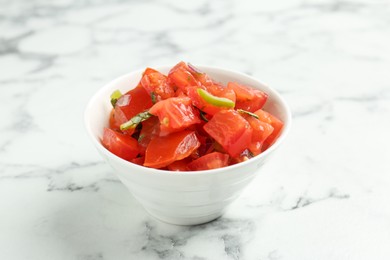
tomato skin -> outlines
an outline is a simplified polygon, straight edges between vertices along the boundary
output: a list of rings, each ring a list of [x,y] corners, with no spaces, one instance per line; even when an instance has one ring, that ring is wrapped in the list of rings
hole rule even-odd
[[[141,123],[142,124],[142,128],[138,139],[140,152],[141,155],[145,155],[146,149],[152,138],[159,135],[160,131],[159,120],[157,117],[152,117],[147,120]]]
[[[253,157],[253,154],[248,150],[250,149],[245,149],[244,151],[237,156],[233,158],[232,156],[229,161],[229,165],[232,165],[246,161]]]
[[[252,134],[252,129],[249,124],[237,111],[233,110],[222,110],[213,116],[211,120],[204,125],[204,130],[217,142],[233,157],[238,156],[243,150],[247,149],[251,142]]]
[[[190,126],[201,122],[198,111],[193,108],[191,104],[191,99],[188,97],[173,97],[159,102],[155,104],[148,112],[159,117],[160,123],[160,135],[166,135],[175,132],[181,131]]]
[[[180,131],[182,132],[173,133],[169,135],[165,136],[159,136],[152,139],[149,144],[146,150],[145,157],[145,161],[144,166],[155,168],[162,168],[169,165],[175,161],[184,159],[189,156],[193,152],[200,146],[200,142],[198,140],[194,131]]]
[[[150,108],[153,104],[151,98],[144,88],[140,87],[136,87],[125,94],[119,98],[116,104],[114,109],[115,111],[113,116],[115,121],[113,129],[119,129],[120,125],[126,122],[139,113],[144,111]],[[132,133],[126,132],[130,135]]]
[[[191,161],[192,160],[188,157],[181,160],[175,161],[167,166],[168,170],[173,171],[189,171],[188,166],[188,165]]]
[[[142,166],[143,166],[145,159],[145,157],[141,156],[143,157],[138,157],[131,160],[130,161],[135,164]]]
[[[214,82],[206,73],[202,72],[191,64],[188,64],[187,66],[188,70],[199,83],[201,85],[207,87],[212,85],[215,84]]]
[[[270,124],[274,129],[272,133],[268,136],[264,142],[263,148],[262,149],[263,151],[270,147],[276,140],[280,133],[284,125],[284,123],[279,119],[275,116],[261,109],[258,110],[254,112],[257,116],[258,116],[260,121]]]
[[[130,161],[135,158],[139,153],[137,140],[127,135],[120,133],[108,128],[104,128],[103,134],[103,138],[102,142],[105,147],[111,152],[121,158]]]
[[[174,88],[170,85],[168,84],[167,77],[161,73],[153,69],[149,68],[147,68],[144,72],[140,82],[141,86],[146,90],[151,98],[152,92],[154,96],[155,94],[156,101],[158,101],[166,99],[170,97],[173,97],[175,94]]]
[[[168,74],[168,83],[171,85],[176,87],[180,89],[185,93],[186,93],[186,88],[189,86],[198,86],[199,84],[189,70],[188,66],[185,62],[181,61],[170,70]]]
[[[253,130],[251,142],[249,149],[253,155],[257,155],[261,153],[264,141],[271,135],[274,129],[271,124],[265,123],[254,117],[249,115],[243,115],[243,116],[248,122]]]
[[[250,87],[233,82],[229,82],[227,87],[228,89],[232,89],[235,93],[237,99],[235,108],[238,109],[242,109],[250,112],[254,112],[262,108],[266,102],[268,97],[266,93],[261,91],[257,89],[254,89]]]
[[[119,130],[120,125],[117,125],[117,123],[115,119],[115,109],[113,108],[110,113],[109,122],[109,128],[113,130]]]
[[[193,171],[204,170],[214,169],[228,166],[229,159],[229,155],[217,152],[214,152],[207,154],[195,160],[188,164],[188,169]]]

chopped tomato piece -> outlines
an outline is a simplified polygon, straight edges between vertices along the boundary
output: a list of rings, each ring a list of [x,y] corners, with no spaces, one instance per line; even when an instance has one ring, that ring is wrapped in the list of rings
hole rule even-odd
[[[173,171],[188,171],[188,164],[191,162],[191,158],[188,157],[181,160],[175,161],[167,166],[168,170]]]
[[[145,161],[144,166],[155,168],[162,168],[169,165],[175,161],[184,159],[189,156],[193,152],[200,146],[200,142],[198,140],[194,131],[180,131],[182,132],[173,133],[169,135],[156,137],[151,140],[146,150],[145,157]]]
[[[243,116],[249,123],[253,131],[252,136],[252,140],[249,149],[252,153],[253,155],[257,155],[261,153],[262,151],[262,147],[264,142],[272,133],[274,128],[270,124],[263,122],[256,118],[252,116],[248,115],[243,115]]]
[[[228,85],[228,89],[232,89],[235,93],[236,95],[236,99],[237,99],[235,108],[238,109],[242,109],[250,112],[254,112],[257,110],[262,108],[266,102],[268,95],[265,93],[259,90],[243,85],[233,82],[229,82]]]
[[[104,128],[103,137],[102,143],[109,151],[123,159],[127,160],[131,160],[135,158],[139,153],[137,140],[129,136],[115,131],[108,128]]]
[[[109,124],[109,128],[115,130],[119,130],[119,126],[117,124],[116,126],[115,113],[115,109],[112,109],[110,113]]]
[[[115,107],[115,111],[113,116],[114,124],[113,122],[114,129],[119,129],[120,125],[128,121],[133,117],[139,113],[144,111],[151,107],[153,104],[149,95],[144,88],[140,87],[136,87],[120,97],[117,101]]]
[[[202,85],[206,87],[210,86],[214,84],[214,81],[205,73],[201,71],[197,68],[190,64],[188,64],[188,69],[190,72],[198,82]]]
[[[284,125],[282,121],[275,116],[261,109],[254,112],[257,116],[258,116],[260,121],[270,124],[274,129],[272,133],[269,136],[264,142],[263,149],[264,150],[270,147],[276,140],[280,133],[280,132]]]
[[[168,84],[167,80],[167,76],[166,76],[159,72],[153,69],[149,68],[147,68],[143,74],[143,75],[140,82],[143,88],[145,89],[152,99],[155,99],[155,101],[158,101],[172,97],[176,94],[172,86]]]
[[[237,111],[233,110],[222,110],[213,116],[213,117],[209,122],[204,125],[204,130],[213,138],[233,157],[239,155],[243,150],[247,149],[251,142],[252,134],[252,129],[249,124]]]
[[[244,151],[237,156],[235,157],[230,158],[229,164],[232,165],[246,161],[253,157],[253,154],[248,150],[250,149],[245,149]]]
[[[214,169],[223,167],[228,166],[229,156],[229,155],[217,152],[213,152],[208,154],[207,154],[195,160],[188,164],[188,169],[192,170],[193,171]]]
[[[182,89],[178,88],[175,92],[175,97],[181,97],[186,96],[186,94]]]
[[[198,111],[193,108],[191,104],[191,99],[187,97],[173,97],[159,102],[155,104],[148,112],[159,117],[160,123],[160,135],[167,135],[167,134],[183,130],[191,125],[196,124],[201,122]]]
[[[159,120],[158,118],[154,116],[143,122],[142,123],[142,128],[138,138],[140,153],[142,155],[144,155],[147,147],[153,137],[158,136],[160,131]]]
[[[198,86],[199,83],[197,81],[191,73],[186,63],[184,62],[180,62],[171,69],[168,74],[168,80],[169,84],[176,87],[180,89],[184,92],[186,93],[186,88],[189,86]]]
[[[130,160],[131,162],[142,166],[144,164],[145,158],[143,155],[142,157],[138,157],[131,160]]]

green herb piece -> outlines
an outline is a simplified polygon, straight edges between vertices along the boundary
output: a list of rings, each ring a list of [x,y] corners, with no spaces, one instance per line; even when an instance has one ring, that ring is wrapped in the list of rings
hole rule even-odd
[[[205,90],[198,88],[197,91],[201,98],[206,101],[206,102],[215,106],[221,107],[234,108],[235,104],[236,103],[227,98],[219,97],[213,95]]]
[[[259,119],[259,116],[251,112],[241,109],[237,109],[237,112],[247,114],[255,118]]]
[[[132,118],[128,121],[120,125],[120,130],[128,130],[134,128],[136,128],[139,123],[148,119],[153,115],[148,112],[149,111],[145,111],[138,114]]]
[[[111,99],[111,103],[114,108],[118,100],[122,95],[122,94],[119,90],[115,90],[111,95],[110,97]]]

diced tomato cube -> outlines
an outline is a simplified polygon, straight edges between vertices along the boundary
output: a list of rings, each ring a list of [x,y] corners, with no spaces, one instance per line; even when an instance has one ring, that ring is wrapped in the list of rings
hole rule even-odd
[[[145,158],[143,155],[142,157],[138,157],[131,160],[130,161],[135,164],[143,166],[145,159]]]
[[[244,150],[248,148],[251,142],[252,134],[252,129],[249,124],[237,111],[233,110],[222,110],[213,116],[213,117],[209,122],[204,125],[204,130],[213,138],[233,157],[237,156]]]
[[[273,128],[271,124],[265,123],[254,117],[249,115],[243,115],[243,116],[249,123],[253,131],[252,136],[252,140],[249,149],[253,155],[257,155],[261,153],[262,151],[262,147],[264,142],[272,133],[274,128]]]
[[[187,168],[193,171],[204,170],[214,169],[228,166],[229,156],[229,155],[217,152],[213,152],[208,154],[207,154],[195,160],[188,164]]]
[[[166,135],[170,133],[181,131],[190,126],[201,122],[198,111],[194,109],[191,103],[191,99],[188,97],[173,97],[159,102],[155,104],[148,112],[159,117],[160,123],[160,135]]]
[[[113,130],[119,130],[119,126],[121,125],[117,125],[117,123],[115,119],[115,109],[112,109],[110,113],[109,122],[109,128]]]
[[[189,70],[188,65],[184,62],[180,62],[171,69],[168,74],[168,83],[171,85],[176,87],[180,89],[185,93],[186,93],[186,88],[189,86],[198,86],[199,84]]]
[[[190,64],[188,64],[188,69],[189,71],[199,83],[203,86],[207,87],[212,85],[216,83],[205,73],[201,71],[197,68]]]
[[[250,149],[245,149],[244,151],[239,154],[239,155],[235,157],[231,157],[229,161],[229,165],[232,165],[246,161],[253,157],[253,154],[248,150]]]
[[[102,144],[111,152],[121,158],[129,161],[135,158],[139,153],[138,144],[137,140],[129,136],[115,131],[108,128],[104,128]]]
[[[120,125],[126,122],[139,113],[145,111],[153,105],[150,95],[146,92],[144,88],[140,87],[136,87],[120,97],[115,105],[115,111],[113,117],[114,122],[109,124],[114,126],[113,130],[114,129],[119,129]]]
[[[242,109],[250,112],[254,112],[259,109],[263,107],[267,100],[268,96],[266,93],[256,89],[243,85],[233,82],[229,82],[228,85],[228,89],[233,89],[236,95],[236,104],[235,108],[238,109]]]
[[[142,155],[144,155],[147,147],[152,138],[159,135],[160,131],[159,120],[157,117],[152,117],[147,120],[141,123],[142,124],[142,128],[138,138],[140,153]]]
[[[257,116],[258,116],[260,121],[270,124],[274,129],[272,133],[269,136],[264,142],[263,149],[264,150],[270,147],[276,140],[280,133],[280,132],[284,125],[282,121],[275,116],[261,109],[254,112]]]
[[[140,83],[145,90],[146,90],[151,98],[153,94],[155,100],[158,101],[169,98],[169,97],[173,97],[175,94],[174,88],[170,85],[168,84],[167,77],[161,73],[153,69],[149,68],[147,68],[143,74]]]
[[[173,133],[169,135],[165,136],[159,136],[152,139],[149,144],[146,150],[145,157],[145,161],[144,166],[155,168],[162,168],[169,165],[175,161],[184,159],[189,156],[193,152],[200,146],[200,142],[198,140],[194,131],[180,131],[182,132]]]
[[[189,171],[188,166],[188,165],[192,160],[188,157],[181,160],[175,161],[167,166],[168,170],[173,171]]]

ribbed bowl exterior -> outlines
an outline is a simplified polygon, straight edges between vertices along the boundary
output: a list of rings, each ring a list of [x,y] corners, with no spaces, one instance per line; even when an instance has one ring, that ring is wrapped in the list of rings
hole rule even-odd
[[[200,175],[167,173],[163,174],[144,173],[136,169],[129,170],[127,163],[123,164],[118,163],[110,158],[105,158],[115,170],[118,177],[142,206],[153,216],[165,222],[180,225],[190,225],[199,224],[210,221],[222,215],[228,205],[238,197],[249,182],[250,183],[257,173],[257,169],[256,164],[241,168],[228,168],[219,174],[204,174]]]

